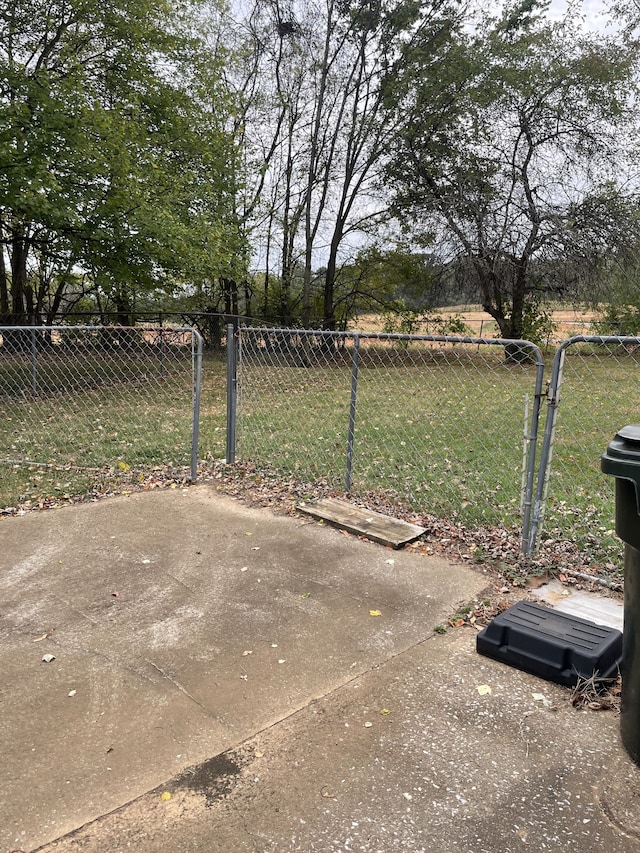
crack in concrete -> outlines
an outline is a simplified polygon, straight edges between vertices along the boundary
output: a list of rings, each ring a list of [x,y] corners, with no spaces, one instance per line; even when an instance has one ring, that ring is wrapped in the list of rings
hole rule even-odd
[[[163,669],[152,661],[144,657],[145,662],[155,669],[189,699],[193,702],[200,708],[208,714],[210,713],[204,705],[191,694],[175,679]]]

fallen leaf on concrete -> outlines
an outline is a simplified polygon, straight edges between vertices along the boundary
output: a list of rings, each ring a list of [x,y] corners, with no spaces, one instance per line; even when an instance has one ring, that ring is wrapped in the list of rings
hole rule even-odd
[[[303,599],[307,599],[309,598],[311,594],[308,592],[306,593],[305,593],[300,596],[302,600]]]
[[[51,654],[46,654],[42,657],[42,661],[46,663],[49,663],[55,660],[55,656]]]
[[[278,662],[278,664],[284,664],[286,661],[286,659],[279,659]]]
[[[364,723],[364,727],[367,728],[369,728],[373,726],[373,723],[369,721],[368,721]]]
[[[74,689],[75,690],[71,690],[68,694],[69,697],[73,697],[76,695],[77,691]]]
[[[328,789],[328,786],[324,786],[321,790],[321,796],[325,798],[335,798],[335,794]]]
[[[261,550],[259,546],[255,546],[250,550],[255,551]]]
[[[254,753],[254,756],[255,758],[259,758],[264,757],[264,753],[260,751],[256,750]]]
[[[491,686],[487,685],[480,685],[476,688],[480,696],[490,695],[492,692]]]
[[[382,615],[382,612],[378,610],[370,610],[369,613],[370,616],[374,617],[378,617]]]
[[[113,593],[112,591],[112,596],[115,597],[119,597],[119,593],[118,591],[114,591]]]
[[[243,650],[242,656],[247,656],[252,654],[254,652],[251,650],[245,650],[244,652]]]
[[[388,559],[384,562],[389,565],[393,565],[395,564],[395,560],[393,559]]]
[[[391,711],[388,709],[381,709],[380,712],[380,714],[385,716],[391,714]]]
[[[56,630],[56,628],[51,628],[53,629],[50,629],[42,635],[35,639],[34,638],[34,642],[40,642],[48,638],[53,635],[53,634]]]
[[[167,791],[164,791],[161,795],[161,800],[163,801],[167,801],[171,799],[172,797],[171,793]]]

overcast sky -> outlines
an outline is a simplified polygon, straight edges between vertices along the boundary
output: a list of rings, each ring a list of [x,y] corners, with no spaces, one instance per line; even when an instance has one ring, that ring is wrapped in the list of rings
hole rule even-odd
[[[585,26],[591,29],[604,29],[606,25],[607,19],[605,12],[605,3],[601,0],[583,0],[582,9],[585,21]],[[550,13],[553,18],[561,18],[566,13],[567,5],[566,0],[551,0]]]

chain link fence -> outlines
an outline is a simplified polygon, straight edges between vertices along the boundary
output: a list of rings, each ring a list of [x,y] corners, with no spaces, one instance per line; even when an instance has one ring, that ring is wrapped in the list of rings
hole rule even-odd
[[[4,413],[0,427],[0,475],[7,481],[12,471],[27,467],[53,468],[62,471],[89,471],[122,478],[143,476],[140,472],[158,466],[195,481],[197,474],[198,433],[202,351],[202,340],[192,328],[55,326],[51,327],[0,327],[0,399]],[[60,490],[66,487],[61,476]]]
[[[535,443],[542,388],[543,358],[534,344],[473,338],[342,333],[243,328],[238,333],[239,346],[237,426],[232,426],[228,456],[267,465],[306,481],[323,481],[355,496],[383,492],[385,497],[419,512],[443,515],[469,525],[506,523],[527,525],[533,485]]]
[[[614,531],[614,483],[600,472],[599,458],[618,428],[640,420],[635,389],[640,357],[640,338],[577,336],[557,348],[546,393],[542,355],[533,344],[481,338],[343,333],[243,327],[236,332],[237,347],[229,347],[227,369],[227,462],[240,458],[311,483],[319,483],[370,501],[377,495],[413,511],[449,518],[469,527],[494,524],[523,529],[523,553],[531,553],[539,541],[575,544],[597,566],[619,573],[621,547]],[[54,471],[50,486],[56,493],[89,491],[100,478],[139,481],[156,469],[167,476],[196,480],[199,430],[205,435],[202,458],[220,456],[224,434],[223,363],[207,363],[208,389],[201,423],[202,339],[192,327],[0,327],[0,509],[4,492],[17,493],[12,478],[30,472],[19,498],[29,504],[29,488],[36,494],[42,469]],[[545,431],[537,423],[546,397]],[[86,473],[86,484],[80,483],[77,472]]]
[[[640,365],[640,337],[577,336],[562,343],[555,353],[547,395],[548,405],[531,533],[532,548],[541,535],[546,541],[573,542],[596,565],[611,571],[621,572],[621,544],[614,531],[615,506],[613,481],[600,471],[600,457],[617,431],[625,425],[640,422],[640,401],[637,390]]]

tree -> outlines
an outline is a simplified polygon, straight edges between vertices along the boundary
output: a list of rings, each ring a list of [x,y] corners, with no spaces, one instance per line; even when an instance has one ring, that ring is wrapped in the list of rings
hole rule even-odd
[[[583,34],[568,20],[553,25],[544,17],[545,4],[526,0],[505,10],[501,18],[488,18],[477,32],[459,33],[457,71],[429,110],[432,80],[424,71],[425,55],[415,55],[406,67],[401,104],[404,120],[401,142],[389,168],[389,181],[395,193],[396,209],[405,222],[415,217],[423,226],[412,233],[428,244],[434,243],[443,258],[453,260],[478,293],[484,308],[496,321],[504,338],[522,338],[530,306],[551,289],[561,292],[567,283],[548,273],[565,257],[592,255],[594,262],[613,246],[624,230],[615,214],[629,194],[624,187],[629,161],[621,143],[630,140],[634,130],[629,106],[634,87],[633,76],[636,53],[632,44]]]
[[[189,16],[197,12],[197,4],[173,10],[170,4],[139,0],[104,3],[92,0],[10,0],[0,15],[0,299],[0,322],[20,324],[64,303],[64,289],[80,270],[91,280],[94,292],[113,303],[124,319],[138,290],[210,274],[232,263],[240,241],[228,233],[230,180],[235,154],[225,126],[230,107],[220,83],[219,60],[214,61],[203,40],[188,31]]]
[[[324,328],[335,328],[345,303],[341,280],[343,263],[350,264],[365,243],[373,241],[380,226],[389,216],[389,199],[382,182],[385,152],[395,133],[396,112],[387,107],[385,81],[395,75],[403,59],[404,46],[417,36],[435,52],[446,42],[447,21],[454,16],[454,2],[434,0],[426,4],[408,0],[368,0],[364,3],[347,0],[315,0],[311,3],[263,0],[252,5],[245,25],[250,37],[242,55],[252,70],[249,76],[235,75],[247,93],[239,125],[246,155],[245,182],[248,203],[244,206],[247,231],[260,246],[266,268],[263,280],[265,299],[275,271],[282,296],[281,317],[291,321],[295,307],[306,326],[319,314]],[[293,284],[298,270],[302,271],[302,290],[299,305]]]

